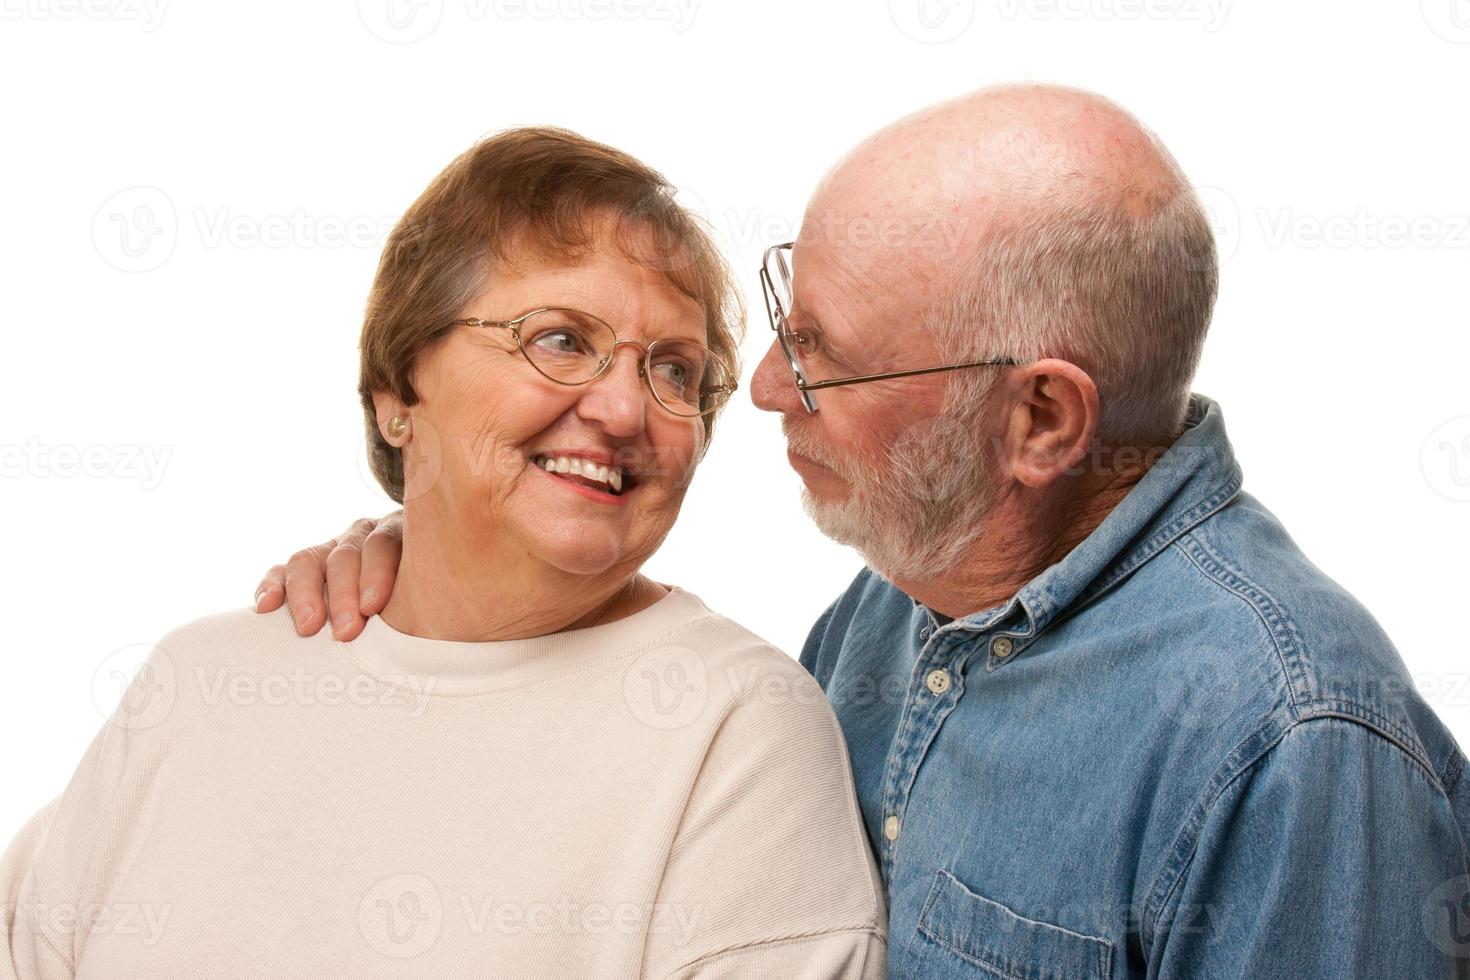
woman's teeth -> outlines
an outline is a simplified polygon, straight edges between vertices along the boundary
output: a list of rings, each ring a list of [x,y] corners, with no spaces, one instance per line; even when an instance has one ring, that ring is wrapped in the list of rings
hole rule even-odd
[[[590,460],[579,457],[555,456],[534,456],[532,462],[550,473],[579,476],[586,480],[599,482],[609,487],[614,494],[622,493],[623,475],[619,467],[602,465]]]

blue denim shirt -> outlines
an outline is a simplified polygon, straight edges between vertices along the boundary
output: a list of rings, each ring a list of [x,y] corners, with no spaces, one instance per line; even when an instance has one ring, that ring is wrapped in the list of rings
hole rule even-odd
[[[864,820],[884,877],[890,908],[889,976],[930,980],[1107,980],[1126,978],[1394,978],[1470,977],[1470,894],[1466,888],[1470,795],[1462,751],[1422,699],[1390,641],[1363,607],[1306,559],[1271,513],[1245,493],[1217,404],[1196,395],[1186,431],[1086,541],[998,607],[947,622],[866,569],[821,617],[801,659],[826,690],[848,739]]]

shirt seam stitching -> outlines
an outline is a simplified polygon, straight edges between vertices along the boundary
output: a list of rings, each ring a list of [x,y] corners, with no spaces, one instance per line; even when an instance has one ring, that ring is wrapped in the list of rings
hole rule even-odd
[[[1190,533],[1180,537],[1174,545],[1205,579],[1236,598],[1254,613],[1270,640],[1287,686],[1288,699],[1293,717],[1298,717],[1306,694],[1305,666],[1308,656],[1302,644],[1293,641],[1292,659],[1298,668],[1294,670],[1283,647],[1283,639],[1294,640],[1294,637],[1283,637],[1271,620],[1273,616],[1296,633],[1293,625],[1273,596],[1228,563],[1202,541],[1198,535]],[[1192,545],[1222,572],[1227,573],[1233,581],[1227,581],[1213,570],[1205,567],[1185,544]],[[1255,596],[1246,594],[1242,589],[1249,589]]]
[[[1325,705],[1345,711],[1381,730],[1385,737],[1398,743],[1438,780],[1425,748],[1413,734],[1369,705],[1349,699],[1314,696],[1307,679],[1310,658],[1305,641],[1283,603],[1214,550],[1195,533],[1180,538],[1180,550],[1205,577],[1252,609],[1270,637],[1287,684],[1293,717],[1299,721],[1312,716],[1314,707]],[[1228,582],[1207,568],[1183,546],[1186,542],[1193,545],[1233,580]]]
[[[875,924],[865,924],[834,927],[752,941],[716,951],[686,962],[662,975],[666,978],[676,976],[681,972],[691,968],[711,964],[720,959],[766,947],[773,947],[804,942],[809,940],[850,934],[870,936],[886,945],[885,933]]]
[[[1141,936],[1147,954],[1156,938],[1159,919],[1186,877],[1198,850],[1198,832],[1226,792],[1277,748],[1289,733],[1315,721],[1343,721],[1380,739],[1406,758],[1429,782],[1431,788],[1448,801],[1448,795],[1432,767],[1366,718],[1351,714],[1322,712],[1292,719],[1248,758],[1241,760],[1231,773],[1231,758],[1252,740],[1270,731],[1274,723],[1269,721],[1242,740],[1221,765],[1219,769],[1230,773],[1228,777],[1210,781],[1219,783],[1217,790],[1206,791],[1208,802],[1198,801],[1176,836],[1170,852],[1178,851],[1187,841],[1188,851],[1174,872],[1167,866],[1156,873],[1148,894],[1158,897],[1146,903],[1146,911]],[[1163,882],[1172,873],[1174,877],[1163,894],[1158,894]]]

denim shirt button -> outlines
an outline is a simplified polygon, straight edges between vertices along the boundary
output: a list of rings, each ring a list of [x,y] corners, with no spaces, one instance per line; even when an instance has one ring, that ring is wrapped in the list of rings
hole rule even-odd
[[[1011,639],[1006,637],[1000,637],[995,640],[992,645],[992,652],[999,658],[1004,659],[1009,657],[1013,651],[1013,643]]]
[[[931,693],[938,695],[944,694],[951,687],[951,678],[949,672],[944,669],[933,669],[926,675],[926,684]]]
[[[889,815],[885,821],[884,826],[884,835],[887,840],[891,842],[897,839],[899,832],[899,822],[896,815]]]

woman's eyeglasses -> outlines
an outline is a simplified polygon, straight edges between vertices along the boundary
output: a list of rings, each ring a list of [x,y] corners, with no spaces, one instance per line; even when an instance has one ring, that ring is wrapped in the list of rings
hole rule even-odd
[[[453,321],[452,325],[508,329],[528,362],[541,374],[555,383],[571,386],[592,383],[610,368],[618,346],[629,345],[643,352],[638,371],[659,405],[678,417],[697,417],[715,412],[726,403],[739,385],[732,369],[720,356],[699,343],[677,339],[659,339],[648,345],[618,340],[611,326],[592,314],[565,308],[541,308],[502,322],[471,318]]]

